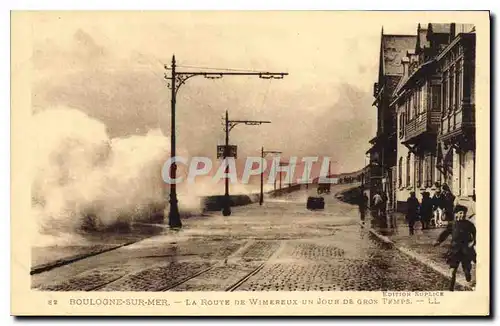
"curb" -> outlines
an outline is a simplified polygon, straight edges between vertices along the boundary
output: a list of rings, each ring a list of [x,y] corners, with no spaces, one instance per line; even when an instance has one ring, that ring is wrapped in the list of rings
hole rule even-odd
[[[53,269],[59,267],[67,265],[71,263],[101,254],[111,251],[133,244],[138,241],[134,241],[118,245],[107,248],[93,252],[81,254],[64,258],[51,262],[39,265],[32,267],[30,271],[30,275],[39,274]]]
[[[448,270],[444,269],[436,264],[430,260],[420,255],[405,247],[396,245],[390,238],[381,234],[374,229],[363,224],[359,223],[361,227],[365,228],[373,235],[378,239],[388,245],[396,249],[402,253],[424,265],[432,269],[436,272],[440,274],[450,281],[450,278]],[[469,285],[467,281],[460,279],[457,275],[456,284],[457,284],[465,289],[470,291],[474,291],[474,288]]]

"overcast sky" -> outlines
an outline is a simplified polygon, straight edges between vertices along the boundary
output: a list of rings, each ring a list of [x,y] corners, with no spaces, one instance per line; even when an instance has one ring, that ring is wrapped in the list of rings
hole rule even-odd
[[[179,13],[117,13],[43,14],[33,24],[33,106],[36,111],[61,105],[76,108],[105,123],[112,138],[144,133],[151,129],[160,128],[167,137],[170,131],[170,93],[163,78],[163,64],[169,63],[175,52],[178,65],[284,72],[291,74],[282,80],[265,80],[254,77],[225,77],[216,81],[197,77],[190,80],[180,89],[177,100],[178,145],[193,155],[215,156],[216,146],[224,141],[221,119],[227,108],[231,119],[256,119],[273,121],[268,126],[237,126],[231,133],[231,143],[238,145],[239,157],[260,155],[260,146],[283,151],[284,156],[294,155],[299,156],[310,155],[329,156],[338,162],[332,172],[356,170],[362,167],[369,140],[376,133],[376,108],[372,106],[372,88],[377,76],[380,35],[382,24],[386,33],[416,34],[416,22],[407,21],[403,24],[378,16],[368,17],[326,12],[238,13]]]

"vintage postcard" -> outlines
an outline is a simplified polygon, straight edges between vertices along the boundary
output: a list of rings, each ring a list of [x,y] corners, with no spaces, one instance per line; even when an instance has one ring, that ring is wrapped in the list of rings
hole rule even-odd
[[[466,315],[485,316],[490,314],[490,188],[490,12],[236,11],[72,11],[15,11],[11,13],[12,156],[11,215],[12,252],[11,307],[12,315],[233,315],[309,315],[338,316],[388,315]]]

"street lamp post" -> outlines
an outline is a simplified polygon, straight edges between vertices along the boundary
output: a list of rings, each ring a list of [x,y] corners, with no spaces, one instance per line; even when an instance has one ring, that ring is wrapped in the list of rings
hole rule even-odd
[[[179,88],[190,78],[197,76],[202,76],[209,79],[218,79],[224,76],[257,76],[263,79],[281,79],[289,73],[251,72],[223,71],[177,71],[175,56],[173,54],[171,67],[169,68],[165,65],[165,69],[170,71],[170,77],[165,73],[165,79],[169,81],[167,87],[171,89],[171,157],[174,158],[176,154],[176,130],[175,128],[176,98]],[[175,182],[171,182],[170,187],[170,192],[169,201],[170,205],[169,212],[169,226],[173,229],[178,229],[182,227],[178,205],[178,202]],[[171,165],[169,173],[171,180],[175,180],[177,172],[177,166],[174,160]]]
[[[261,157],[262,159],[261,164],[261,168],[264,164],[264,159],[265,155],[270,154],[279,154],[282,152],[278,151],[264,151],[264,147],[262,147],[261,150]],[[263,169],[261,173],[260,188],[260,197],[259,204],[262,205],[263,203],[263,196],[264,198],[263,191],[263,179],[264,171]]]
[[[224,160],[229,156],[229,133],[235,126],[239,124],[252,125],[259,125],[267,123],[271,123],[270,121],[256,120],[229,120],[228,113],[226,109],[225,122],[225,137]],[[229,166],[226,161],[226,168],[225,172],[226,172],[225,186],[224,205],[222,211],[223,215],[227,216],[231,215],[229,191],[229,180],[227,175],[229,172]]]

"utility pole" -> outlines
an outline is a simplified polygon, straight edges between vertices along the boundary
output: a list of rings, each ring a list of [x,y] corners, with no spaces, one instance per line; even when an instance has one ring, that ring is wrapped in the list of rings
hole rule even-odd
[[[223,211],[223,215],[228,217],[231,213],[230,207],[229,186],[229,180],[228,176],[229,170],[229,165],[227,161],[225,171],[226,175],[225,182],[225,193]],[[228,112],[226,109],[225,118],[225,141],[224,154],[223,158],[225,162],[227,158],[229,153],[228,154],[229,148],[229,123]]]
[[[230,155],[229,150],[229,133],[235,126],[239,124],[252,125],[260,125],[266,123],[271,123],[270,121],[256,120],[229,120],[228,112],[226,109],[225,122],[225,140],[224,157],[223,155],[224,161]],[[228,176],[229,170],[229,166],[226,161],[226,168],[225,173],[226,171],[225,187],[224,204],[222,212],[225,217],[231,215],[231,208],[230,210],[231,203],[229,195],[229,180]]]
[[[261,156],[262,160],[261,163],[261,167],[263,167],[264,163],[264,159],[265,155],[270,154],[281,154],[281,152],[279,151],[264,151],[264,147],[262,147],[261,150]],[[262,170],[261,174],[260,183],[260,196],[259,205],[262,205],[263,203],[263,196],[264,198],[263,191],[263,182],[264,170]]]
[[[179,88],[190,78],[197,76],[202,76],[208,79],[218,79],[224,76],[257,76],[263,79],[282,79],[289,73],[253,72],[223,71],[177,71],[175,55],[173,55],[170,69],[167,65],[163,66],[166,70],[170,70],[170,78],[165,72],[165,79],[170,81],[167,86],[171,91],[171,157],[174,158],[176,154],[176,131],[175,126],[176,98]],[[169,226],[173,229],[178,229],[182,227],[178,205],[176,186],[175,182],[171,182],[170,187],[170,192],[169,201],[170,205],[169,212]],[[175,180],[177,172],[177,166],[175,162],[172,162],[169,173],[171,180]]]
[[[279,171],[279,188],[281,191],[282,187],[282,173],[283,172]],[[282,162],[282,163],[280,162],[279,166],[288,166],[289,164],[289,162]]]
[[[172,80],[171,87],[171,158],[174,158],[176,155],[176,140],[175,125],[176,121],[175,117],[176,109],[176,95],[178,88],[183,83],[178,83],[177,81],[179,78],[176,71],[176,65],[175,56],[172,57],[171,76]],[[170,196],[169,201],[170,205],[169,216],[169,224],[170,228],[177,229],[182,227],[182,224],[178,207],[178,202],[175,182],[171,182],[170,187]],[[170,167],[170,176],[171,180],[175,180],[176,176],[176,172],[177,166],[174,160]]]
[[[307,178],[306,185],[306,189],[310,188],[308,187],[309,183],[309,175],[308,166],[309,165],[305,164],[305,170]]]

